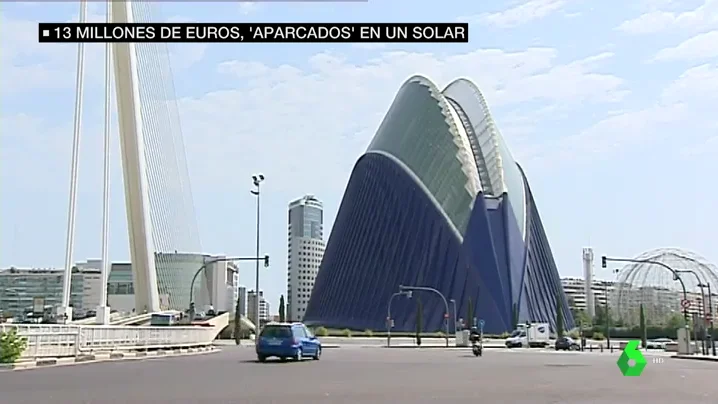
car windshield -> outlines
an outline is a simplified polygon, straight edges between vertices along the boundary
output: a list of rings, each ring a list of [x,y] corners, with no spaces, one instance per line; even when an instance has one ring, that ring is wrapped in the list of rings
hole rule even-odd
[[[260,335],[261,337],[276,338],[288,338],[292,337],[291,327],[287,326],[266,326],[262,331]]]
[[[524,334],[522,330],[514,330],[511,335],[511,337],[525,336],[522,334]]]

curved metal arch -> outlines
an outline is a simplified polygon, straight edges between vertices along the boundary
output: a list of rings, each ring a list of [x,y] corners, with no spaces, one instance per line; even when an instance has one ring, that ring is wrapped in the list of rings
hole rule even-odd
[[[522,174],[491,114],[489,107],[484,96],[477,86],[468,79],[462,78],[450,82],[443,91],[444,96],[460,105],[467,116],[472,128],[470,132],[474,136],[471,142],[474,153],[480,160],[477,164],[480,170],[479,174],[482,181],[482,185],[485,190],[492,189],[492,196],[498,196],[506,192],[517,202],[514,206],[514,214],[519,222],[524,223],[527,213],[526,209],[527,197],[523,184]],[[526,237],[527,227],[521,227],[522,234]]]
[[[457,112],[434,84],[426,76],[414,75],[404,82],[366,152],[380,150],[392,155],[403,162],[420,180],[440,204],[455,226],[461,233],[465,232],[476,195],[481,191],[481,183],[470,145],[469,138]],[[414,111],[417,107],[421,111]]]
[[[386,157],[391,160],[407,173],[407,174],[423,192],[427,195],[429,199],[446,220],[449,225],[451,230],[456,234],[459,240],[463,241],[463,236],[454,223],[445,211],[439,202],[423,182],[406,164],[396,157],[389,153],[379,150],[372,150],[365,153],[366,154],[378,154]]]

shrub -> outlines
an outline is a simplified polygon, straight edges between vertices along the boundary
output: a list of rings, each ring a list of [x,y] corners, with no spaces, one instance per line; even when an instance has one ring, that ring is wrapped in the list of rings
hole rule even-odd
[[[509,337],[511,333],[505,332],[500,335],[501,340],[502,339],[505,339]]]
[[[0,363],[4,363],[7,364],[16,362],[21,356],[27,347],[27,339],[17,334],[17,330],[13,328],[6,332],[0,333]]]
[[[441,331],[439,331],[436,333],[436,337],[439,338],[445,338],[445,333]]]
[[[329,335],[329,334],[328,330],[324,327],[319,326],[321,327],[316,328],[314,332],[316,336],[321,337],[325,337]]]
[[[569,332],[569,337],[573,338],[574,339],[579,339],[581,338],[580,333],[578,330],[573,330]]]
[[[596,340],[601,341],[605,339],[605,337],[603,334],[603,333],[596,331],[598,332],[594,332],[592,336],[592,339]]]
[[[373,331],[369,329],[367,329],[364,331],[364,335],[367,337],[373,337]]]
[[[342,334],[343,336],[348,338],[352,337],[352,333],[351,330],[347,329],[344,329],[342,332]]]

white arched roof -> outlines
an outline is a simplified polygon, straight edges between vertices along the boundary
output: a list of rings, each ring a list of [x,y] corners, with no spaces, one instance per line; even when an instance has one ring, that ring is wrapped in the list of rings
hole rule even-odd
[[[491,196],[509,195],[517,221],[525,236],[526,199],[522,175],[492,118],[482,94],[473,83],[465,79],[455,80],[442,91],[428,78],[418,75],[410,78],[403,84],[370,145],[367,152],[380,152],[393,156],[404,164],[429,192],[462,235],[466,229],[476,195],[481,192]]]

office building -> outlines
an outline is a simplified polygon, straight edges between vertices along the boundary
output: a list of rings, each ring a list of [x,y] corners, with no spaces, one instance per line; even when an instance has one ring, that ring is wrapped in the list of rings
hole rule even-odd
[[[590,283],[582,278],[570,277],[560,279],[562,286],[570,307],[576,310],[586,311],[590,318],[595,316],[595,307],[605,307],[608,296],[612,296],[616,289],[615,282],[602,280],[592,279]],[[590,285],[594,306],[594,310],[589,310],[589,299],[587,295],[587,285]]]
[[[270,304],[265,300],[262,290],[259,293],[259,317],[260,323],[270,321]],[[257,295],[254,290],[250,290],[247,294],[247,317],[251,320],[249,321],[254,321],[256,313],[257,303]]]
[[[52,308],[59,306],[62,302],[64,270],[56,268],[12,268],[0,269],[0,312],[6,317],[22,318],[33,309],[33,303],[36,298],[42,298],[48,312],[52,312]],[[74,268],[72,273],[70,305],[74,307],[74,312],[81,316],[88,311],[93,310],[99,305],[101,280],[99,271],[90,268],[86,269]]]
[[[191,277],[187,278],[183,275],[191,269],[192,275],[204,266],[204,270],[196,279],[193,292],[194,301],[200,310],[207,306],[211,306],[217,311],[233,311],[236,303],[238,284],[237,267],[232,262],[222,261],[223,256],[175,253],[158,257],[157,267],[171,273],[174,267],[178,276],[174,278],[169,276],[161,278],[159,282],[159,298],[161,310],[187,310],[189,306]],[[54,308],[61,306],[64,270],[55,268],[41,269],[24,269],[11,268],[4,270],[0,269],[0,310],[15,316],[31,308],[34,297],[43,297],[47,306]],[[101,260],[92,259],[77,263],[73,269],[71,285],[71,299],[70,304],[73,308],[73,316],[81,317],[100,306],[101,290]],[[124,313],[142,312],[144,308],[138,309],[135,279],[131,263],[112,263],[107,283],[107,303],[113,311]]]
[[[288,256],[287,287],[287,303],[286,312],[288,321],[302,321],[311,295],[324,252],[325,245],[323,239],[323,203],[312,195],[307,195],[289,203],[288,219]]]
[[[566,327],[571,328],[573,323],[541,218],[524,171],[514,160],[496,125],[478,88],[468,80],[458,79],[442,90],[425,77],[413,76],[402,86],[367,150],[354,167],[330,235],[304,320],[307,324],[338,328],[382,330],[386,328],[387,304],[400,285],[415,285],[434,288],[448,300],[455,300],[459,314],[467,313],[471,304],[475,316],[485,320],[485,332],[496,334],[512,330],[516,321],[548,322],[555,330],[557,306],[564,307]],[[425,330],[434,331],[444,329],[446,310],[441,300],[423,292],[413,294],[422,298]],[[392,318],[397,331],[415,330],[416,299],[396,298],[392,306]]]
[[[643,304],[645,317],[652,324],[660,324],[672,316],[682,314],[683,310],[680,304],[684,294],[678,290],[654,286],[646,286],[632,287],[626,284],[623,288],[619,282],[595,279],[590,283],[595,301],[595,307],[605,308],[608,303],[613,318],[627,324],[634,325],[638,324],[639,318],[640,305]],[[587,282],[581,278],[567,277],[560,280],[571,309],[586,312],[589,318],[593,317],[590,313],[587,305],[586,286]],[[686,309],[690,317],[703,315],[702,296],[700,292],[688,291],[687,296],[690,306]],[[713,307],[718,309],[718,296],[713,292]],[[706,313],[710,304],[706,294]]]

